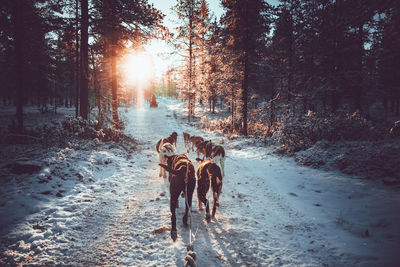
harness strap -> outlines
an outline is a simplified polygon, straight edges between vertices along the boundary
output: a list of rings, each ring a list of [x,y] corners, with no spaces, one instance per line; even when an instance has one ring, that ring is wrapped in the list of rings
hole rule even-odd
[[[187,185],[188,185],[186,182],[185,187],[185,201],[187,206],[189,210],[189,236],[190,234],[189,239],[189,246],[193,247],[192,246],[192,216],[191,207],[189,206],[187,190]]]
[[[208,204],[210,207],[210,203],[209,198],[210,194],[208,192],[210,192],[212,191],[212,178],[209,171],[208,172],[208,168],[206,171],[209,179],[209,190],[208,190],[207,194],[207,198]]]

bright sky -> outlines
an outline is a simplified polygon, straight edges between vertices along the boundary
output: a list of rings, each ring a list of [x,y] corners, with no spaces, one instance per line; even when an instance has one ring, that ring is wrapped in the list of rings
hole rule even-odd
[[[154,4],[154,7],[162,11],[166,16],[165,15],[164,25],[170,28],[171,28],[176,24],[172,21],[177,18],[175,12],[170,9],[177,4],[177,0],[148,0],[148,2]],[[218,18],[222,15],[223,11],[223,10],[220,4],[220,0],[208,0],[209,8],[214,14]]]
[[[174,66],[176,67],[179,62],[180,58],[174,51],[171,45],[162,40],[153,40],[146,46],[146,50],[151,54],[156,57],[155,61],[154,59],[157,76],[161,73],[165,73],[170,66]],[[165,15],[164,20],[164,25],[170,29],[173,33],[174,28],[177,24],[177,18],[176,13],[172,9],[176,4],[178,0],[149,0],[148,2],[154,5],[154,7],[158,9]],[[209,7],[211,12],[219,19],[223,13],[223,9],[220,5],[220,0],[208,0]]]
[[[126,66],[138,65],[144,67],[150,65],[142,61],[148,60],[151,61],[151,68],[149,67],[149,72],[151,71],[158,79],[171,67],[177,67],[181,58],[174,50],[172,46],[163,40],[154,39],[145,46],[146,56],[128,56],[130,61],[136,60],[136,62],[130,62],[126,63]],[[176,4],[178,0],[148,0],[149,3],[154,5],[155,8],[160,10],[165,16],[163,24],[173,32],[175,27],[178,23],[176,13],[172,9]],[[221,17],[224,11],[220,3],[220,0],[208,0],[209,8],[211,12],[218,19]],[[142,78],[151,76],[148,74],[144,74],[145,70],[142,70],[140,75]],[[269,3],[276,5],[279,0],[268,0]],[[142,60],[138,64],[137,60]]]

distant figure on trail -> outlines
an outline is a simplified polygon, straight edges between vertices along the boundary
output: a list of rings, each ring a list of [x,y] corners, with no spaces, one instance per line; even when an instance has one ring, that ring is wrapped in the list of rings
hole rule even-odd
[[[158,107],[158,104],[156,100],[156,97],[153,93],[151,97],[150,107]]]

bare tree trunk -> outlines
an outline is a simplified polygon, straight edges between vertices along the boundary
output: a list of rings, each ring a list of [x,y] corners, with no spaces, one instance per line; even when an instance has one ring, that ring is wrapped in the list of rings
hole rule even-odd
[[[103,122],[103,112],[101,107],[102,97],[102,96],[100,92],[100,87],[97,76],[97,69],[96,67],[95,56],[92,48],[91,51],[91,57],[93,69],[93,85],[95,93],[95,104],[98,108],[98,113],[100,124],[104,123]]]
[[[249,33],[250,29],[248,23],[248,17],[247,8],[245,17],[246,33],[244,43],[245,47],[244,48],[244,66],[243,73],[242,94],[242,102],[243,108],[242,106],[243,126],[243,135],[246,136],[248,135],[247,131],[248,125],[247,119],[248,109],[248,82],[250,70],[249,69],[249,53],[250,51],[248,42],[249,38]]]
[[[79,0],[76,0],[75,13],[76,24],[75,27],[76,47],[75,54],[76,61],[75,72],[76,92],[75,101],[75,116],[78,117],[79,113],[79,82],[80,84],[79,75],[80,75],[79,68],[79,63],[80,59],[79,54]]]
[[[16,111],[18,128],[19,132],[23,130],[23,101],[24,93],[23,70],[23,27],[22,23],[23,19],[22,11],[23,7],[21,4],[22,1],[17,1],[15,5],[14,16],[15,22],[14,20],[15,32],[15,43],[16,65],[17,79],[16,102]]]
[[[231,91],[231,108],[232,118],[231,125],[233,131],[234,128],[234,114],[235,116],[234,110],[235,106],[234,105],[234,86],[232,86]]]
[[[384,113],[384,117],[385,123],[388,119],[388,99],[386,94],[385,94],[383,99]]]
[[[355,109],[361,111],[361,104],[362,84],[362,65],[364,49],[363,32],[363,25],[359,25],[358,30],[358,48],[357,69],[358,73],[357,76],[357,80],[356,85],[354,89],[355,90],[354,95],[354,101]]]
[[[195,101],[195,94],[196,93],[192,92],[193,88],[193,24],[194,8],[192,3],[190,4],[189,19],[189,112],[188,117],[190,123],[190,117],[194,117]]]
[[[81,55],[80,88],[80,115],[84,119],[88,119],[88,105],[89,107],[88,98],[88,0],[81,0]]]
[[[23,71],[23,23],[22,25],[23,19],[23,6],[22,1],[15,1],[13,13],[14,17],[15,36],[14,37],[15,46],[16,68],[16,77],[17,81],[16,96],[16,111],[18,128],[19,132],[23,130],[23,98],[24,94]]]
[[[112,59],[111,60],[111,77],[112,97],[112,116],[114,124],[119,122],[118,109],[119,104],[118,101],[118,93],[117,72],[117,60],[115,38],[113,38],[111,46],[111,55]]]
[[[333,74],[333,78],[334,82],[330,92],[331,94],[331,103],[332,111],[334,114],[337,110],[339,105],[339,92],[338,92],[340,85],[339,77],[341,69],[341,59],[342,39],[342,34],[344,22],[342,16],[342,0],[335,0],[334,6],[335,20],[335,25],[341,25],[334,28],[334,40],[333,55],[331,69],[331,73]]]
[[[245,57],[244,62],[244,75],[242,87],[243,88],[242,95],[242,99],[243,105],[242,109],[243,123],[243,135],[246,136],[247,136],[247,126],[248,102],[248,79],[249,71],[248,66],[249,68],[248,56],[247,51]]]

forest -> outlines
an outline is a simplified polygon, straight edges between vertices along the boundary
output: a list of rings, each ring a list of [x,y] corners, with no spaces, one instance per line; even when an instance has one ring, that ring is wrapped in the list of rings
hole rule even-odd
[[[0,265],[9,266],[143,266],[182,266],[187,244],[193,244],[199,266],[398,266],[400,237],[398,205],[400,180],[400,0],[43,0],[0,0],[0,221]],[[190,231],[181,215],[187,216],[188,203],[176,193],[178,223],[170,225],[172,209],[170,176],[164,180],[158,173],[163,164],[159,142],[175,135],[174,149],[200,172],[200,153],[187,146],[187,138],[195,137],[212,146],[224,149],[225,173],[212,217],[204,220],[200,202],[192,200],[197,209],[190,207]],[[150,48],[155,41],[164,44]],[[186,176],[191,172],[186,164]]]
[[[364,118],[382,123],[393,122],[393,117],[398,117],[400,109],[399,68],[399,4],[394,0],[376,1],[372,0],[348,1],[343,0],[327,1],[282,1],[277,5],[271,5],[264,1],[221,1],[224,13],[218,21],[209,9],[206,1],[178,1],[174,8],[180,21],[172,33],[162,25],[163,14],[145,1],[7,1],[2,1],[1,16],[1,96],[3,105],[16,105],[17,129],[23,130],[23,106],[34,105],[44,111],[55,106],[76,107],[76,115],[86,119],[90,110],[97,108],[99,117],[111,115],[113,121],[118,121],[117,109],[121,104],[133,101],[132,94],[127,94],[121,79],[120,60],[128,48],[140,50],[150,38],[160,38],[174,44],[177,54],[183,56],[179,66],[172,66],[164,76],[165,86],[154,84],[148,90],[157,94],[167,94],[187,100],[189,118],[195,116],[194,109],[198,103],[213,113],[217,103],[231,113],[230,130],[242,135],[254,135],[255,118],[250,113],[262,106],[263,121],[271,128],[283,114],[296,117],[311,112],[326,115],[357,112]],[[267,133],[272,130],[263,129]]]

